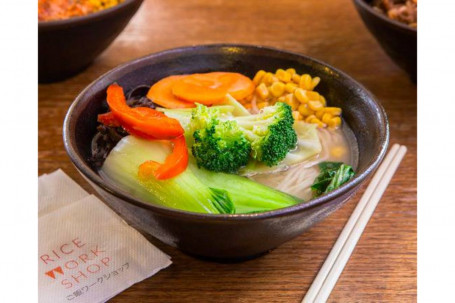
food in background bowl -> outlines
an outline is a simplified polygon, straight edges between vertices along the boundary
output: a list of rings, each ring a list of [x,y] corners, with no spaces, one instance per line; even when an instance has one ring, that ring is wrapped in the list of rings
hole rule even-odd
[[[406,24],[414,28],[418,27],[417,26],[417,0],[375,0],[372,4],[374,8],[380,12],[386,14],[390,18]]]
[[[356,8],[360,16],[368,29],[378,41],[381,46],[394,62],[408,73],[413,81],[417,80],[417,28],[401,22],[387,16],[383,11],[378,9],[373,6],[376,0],[353,0]],[[388,3],[395,3],[400,1],[388,1]]]
[[[45,83],[63,80],[80,72],[89,66],[96,57],[109,46],[112,41],[118,36],[142,4],[143,0],[124,0],[108,9],[102,9],[96,12],[64,19],[43,21],[38,21],[38,82]],[[108,1],[102,1],[105,3],[112,3]],[[77,3],[72,0],[71,3]]]
[[[66,19],[74,17],[87,15],[95,12],[115,6],[124,1],[122,0],[38,0],[38,21],[44,21],[59,20]]]
[[[179,48],[150,55],[124,64],[103,75],[83,90],[73,103],[67,113],[63,130],[64,143],[69,156],[77,169],[90,183],[108,205],[120,214],[128,223],[166,243],[194,255],[220,259],[235,259],[256,256],[270,250],[299,235],[341,207],[371,174],[380,162],[387,148],[389,136],[388,123],[384,110],[372,94],[346,74],[326,64],[302,55],[271,48],[245,45],[218,44]],[[343,125],[349,126],[355,136],[358,148],[358,159],[354,177],[348,182],[334,190],[305,202],[274,210],[255,213],[227,214],[209,214],[185,211],[145,201],[102,178],[90,161],[93,138],[98,129],[97,116],[109,111],[106,102],[106,89],[115,82],[125,90],[127,102],[146,103],[143,97],[150,90],[149,86],[170,75],[185,75],[218,71],[239,73],[253,79],[257,70],[274,71],[281,67],[291,67],[321,79],[316,89],[332,107],[342,108]]]

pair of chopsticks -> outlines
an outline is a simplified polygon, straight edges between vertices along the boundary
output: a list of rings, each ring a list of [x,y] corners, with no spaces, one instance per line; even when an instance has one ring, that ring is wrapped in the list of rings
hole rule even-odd
[[[407,150],[405,146],[394,144],[375,174],[372,180],[341,233],[325,262],[302,301],[302,303],[313,303],[326,302],[332,290],[335,285],[366,226],[376,207],[405,154]]]

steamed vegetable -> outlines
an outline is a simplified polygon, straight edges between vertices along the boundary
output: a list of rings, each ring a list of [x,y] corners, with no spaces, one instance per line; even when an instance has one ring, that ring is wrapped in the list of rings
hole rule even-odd
[[[163,112],[167,116],[178,120],[184,129],[187,143],[193,142],[193,132],[191,131],[190,124],[192,116],[193,108],[169,109],[158,107],[157,110]],[[210,108],[218,110],[221,116],[222,117],[228,115],[232,115],[235,109],[233,105],[221,105],[217,106],[213,106]]]
[[[208,105],[220,104],[224,102],[227,94],[239,100],[250,96],[254,90],[254,84],[249,78],[239,73],[225,72],[213,72],[209,73],[199,73],[187,75],[175,75],[164,78],[152,85],[146,96],[158,104],[166,108],[188,108],[195,107],[194,103],[198,103]]]
[[[152,85],[147,94],[147,97],[157,104],[166,108],[190,108],[195,107],[194,103],[190,102],[186,102],[177,98],[172,92],[172,88],[175,83],[187,75],[175,75],[164,78]]]
[[[116,84],[113,84],[108,87],[107,94],[107,101],[110,108],[111,112],[104,114],[98,115],[98,121],[106,125],[116,127],[121,126],[130,134],[142,138],[150,140],[161,139],[170,139],[173,146],[173,151],[166,158],[162,164],[152,160],[149,160],[141,164],[139,168],[139,174],[142,179],[153,178],[160,180],[173,178],[185,171],[188,163],[188,152],[183,129],[178,120],[168,117],[163,113],[148,107],[138,107],[132,108],[127,104],[122,88]]]
[[[172,87],[172,93],[178,98],[190,102],[196,102],[207,105],[218,104],[222,103],[227,93],[231,94],[235,99],[242,99],[252,94],[254,90],[254,84],[249,78],[239,73],[223,72],[210,72],[212,73],[192,74],[178,80]]]
[[[341,162],[321,162],[319,165],[320,173],[316,179],[311,187],[314,196],[317,197],[323,194],[325,194],[339,187],[350,180],[355,175],[354,171],[352,167]]]
[[[144,107],[130,108],[126,102],[122,87],[116,84],[111,84],[107,90],[107,102],[113,115],[128,132],[141,137],[149,139],[172,139],[183,134],[184,131],[178,120],[167,117],[162,113],[150,108]]]
[[[193,155],[196,159],[198,166],[214,171],[235,173],[248,163],[248,154],[253,160],[263,163],[268,166],[274,166],[284,159],[289,152],[296,147],[297,136],[293,126],[294,120],[292,116],[290,107],[284,103],[278,103],[273,106],[264,108],[259,114],[237,117],[230,115],[222,115],[217,107],[209,107],[199,104],[192,111],[191,119],[188,124],[188,112],[173,115],[186,127],[187,140],[189,134],[193,133],[194,144],[192,150]],[[165,111],[172,116],[175,111]]]
[[[204,183],[214,187],[222,189],[227,191],[233,202],[237,213],[243,213],[262,212],[287,207],[299,203],[303,201],[285,193],[238,175],[225,173],[216,173],[203,169],[199,169],[190,163],[189,167],[191,167],[196,176]]]
[[[250,116],[251,114],[245,107],[228,93],[225,98],[222,104],[225,105],[233,106],[234,109],[233,110],[232,114],[235,116]]]
[[[110,153],[103,165],[100,172],[102,176],[142,200],[184,210],[205,213],[240,213],[266,211],[293,205],[299,202],[295,197],[286,194],[237,175],[211,172],[207,170],[198,168],[193,159],[190,159],[187,169],[179,175],[171,179],[161,181],[154,178],[142,178],[138,174],[138,168],[144,161],[151,160],[162,163],[171,151],[169,144],[164,141],[153,141],[145,140],[132,136],[127,136],[122,139]]]
[[[170,153],[172,148],[168,142],[164,141],[153,141],[145,140],[132,136],[127,136],[122,139],[110,153],[106,159],[100,171],[100,173],[103,177],[117,185],[122,189],[143,200],[169,207],[189,211],[204,213],[234,213],[234,208],[232,202],[226,192],[221,189],[211,188],[199,180],[189,168],[177,176],[173,178],[165,180],[161,180],[139,173],[138,170],[142,163],[152,160],[158,163],[163,163]]]
[[[252,158],[269,166],[274,166],[284,159],[290,150],[296,147],[297,140],[297,136],[293,127],[294,119],[292,115],[291,107],[285,103],[277,102],[275,105],[263,108],[258,114],[242,117],[233,118],[244,131],[245,135],[252,145]]]
[[[251,150],[251,145],[235,121],[219,121],[220,114],[218,109],[214,108],[209,108],[202,105],[198,104],[195,110],[193,110],[190,126],[193,131],[194,142],[191,149],[198,165],[212,171],[236,173],[239,168],[247,164]]]
[[[116,119],[112,112],[108,112],[108,113],[99,114],[97,118],[97,121],[107,126],[114,127],[119,127],[121,126],[120,122]]]
[[[143,163],[139,167],[139,174],[142,179],[150,178],[152,176],[159,180],[169,179],[174,177],[184,172],[187,167],[188,163],[188,153],[187,146],[183,135],[170,141],[173,143],[173,149],[171,153],[167,156],[163,164],[157,162],[152,160],[149,160]]]

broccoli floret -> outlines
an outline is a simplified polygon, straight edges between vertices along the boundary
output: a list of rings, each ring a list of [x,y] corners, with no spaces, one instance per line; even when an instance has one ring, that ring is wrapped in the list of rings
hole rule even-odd
[[[215,107],[208,107],[201,104],[197,104],[196,108],[193,109],[192,112],[190,124],[190,128],[193,132],[197,130],[206,128],[215,122],[219,120],[220,114],[220,110]]]
[[[203,167],[211,171],[235,173],[241,167],[247,164],[251,150],[251,145],[235,121],[219,121],[219,110],[199,105],[193,112],[191,123],[191,127],[194,131],[193,136],[194,142],[192,146],[192,153],[199,167]]]
[[[193,134],[194,143],[192,147],[192,152],[197,161],[198,166],[213,171],[234,173],[248,162],[249,156],[269,166],[274,166],[286,157],[287,153],[296,146],[297,136],[293,126],[294,121],[291,107],[284,103],[279,102],[272,106],[266,107],[259,114],[239,117],[222,117],[218,108],[211,108],[198,104],[192,113],[190,124],[190,130]]]
[[[241,117],[236,117],[235,120],[244,131],[245,135],[252,145],[252,157],[258,161],[262,162],[269,166],[273,166],[277,164],[286,157],[287,153],[295,147],[297,142],[297,136],[293,127],[294,119],[292,115],[292,110],[290,106],[278,101],[275,105],[264,108],[259,114]]]

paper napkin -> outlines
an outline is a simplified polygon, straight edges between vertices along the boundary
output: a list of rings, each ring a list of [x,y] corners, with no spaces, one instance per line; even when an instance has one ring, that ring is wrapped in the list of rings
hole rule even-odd
[[[138,232],[127,224],[114,212],[96,197],[87,193],[73,181],[63,171],[59,170],[51,174],[42,176],[39,179],[39,303],[76,302],[104,302],[135,283],[151,276],[171,264],[170,258],[155,247]]]

